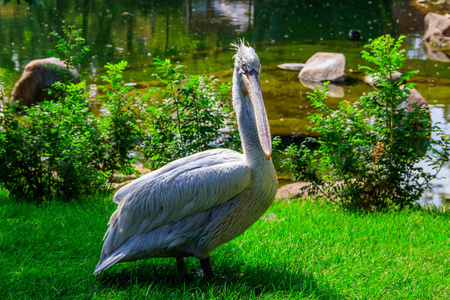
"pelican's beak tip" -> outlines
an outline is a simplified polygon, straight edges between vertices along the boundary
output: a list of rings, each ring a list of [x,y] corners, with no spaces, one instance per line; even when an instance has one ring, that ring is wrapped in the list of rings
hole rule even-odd
[[[267,160],[270,160],[271,158],[271,153],[266,153]]]

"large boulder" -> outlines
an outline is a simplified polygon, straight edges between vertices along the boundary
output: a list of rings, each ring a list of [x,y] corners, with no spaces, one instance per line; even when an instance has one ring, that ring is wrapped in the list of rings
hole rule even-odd
[[[26,65],[21,77],[16,83],[11,94],[11,102],[18,101],[20,106],[27,106],[29,107],[39,102],[46,100],[54,100],[55,93],[49,94],[46,89],[51,88],[54,83],[63,79],[63,73],[67,73],[67,69],[63,61],[56,58],[46,58],[32,61]],[[68,73],[70,79],[72,79],[74,83],[78,83],[80,81],[78,72],[74,69],[70,69]]]
[[[316,82],[322,82],[326,81],[335,82],[341,82],[345,80],[345,58],[344,54],[340,53],[317,52],[310,58],[307,61],[304,68],[300,71],[299,75],[299,79],[302,80]]]
[[[450,49],[450,19],[446,16],[441,15],[434,13],[429,13],[425,16],[424,20],[426,31],[423,38],[423,41],[428,42],[434,46],[441,48]]]

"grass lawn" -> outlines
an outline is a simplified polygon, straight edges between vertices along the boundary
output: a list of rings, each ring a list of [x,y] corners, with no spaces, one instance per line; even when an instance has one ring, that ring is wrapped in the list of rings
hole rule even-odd
[[[180,275],[176,272],[175,259],[153,259],[115,265],[98,276],[91,275],[99,258],[107,222],[116,205],[112,203],[111,196],[103,196],[77,203],[52,202],[37,206],[32,204],[11,202],[5,192],[0,191],[0,299],[18,299],[22,298],[45,299],[71,298],[122,299],[134,298],[141,299],[323,299],[450,299],[450,214],[433,211],[408,210],[398,213],[352,213],[333,206],[311,202],[276,202],[266,215],[244,234],[214,251],[211,257],[215,275],[211,278],[204,278],[195,272],[201,266],[196,258],[187,259],[188,273]]]

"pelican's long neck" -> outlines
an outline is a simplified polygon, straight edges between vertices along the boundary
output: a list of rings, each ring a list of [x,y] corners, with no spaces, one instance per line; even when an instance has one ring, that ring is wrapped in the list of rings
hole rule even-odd
[[[244,154],[246,157],[248,163],[252,166],[256,167],[261,164],[271,162],[271,161],[267,160],[266,156],[261,146],[258,134],[256,123],[254,110],[248,95],[246,97],[242,94],[241,85],[241,79],[236,69],[235,69],[233,77],[233,85],[232,90],[233,106],[235,110],[242,144]]]

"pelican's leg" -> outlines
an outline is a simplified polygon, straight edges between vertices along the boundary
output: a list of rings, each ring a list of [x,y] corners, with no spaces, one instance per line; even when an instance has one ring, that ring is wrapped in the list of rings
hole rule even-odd
[[[209,255],[206,259],[202,260],[202,259],[200,260],[201,266],[202,269],[205,276],[212,276],[213,274],[213,273],[210,262],[210,258]]]
[[[176,257],[177,269],[180,272],[184,272],[185,270],[185,266],[184,257]]]

